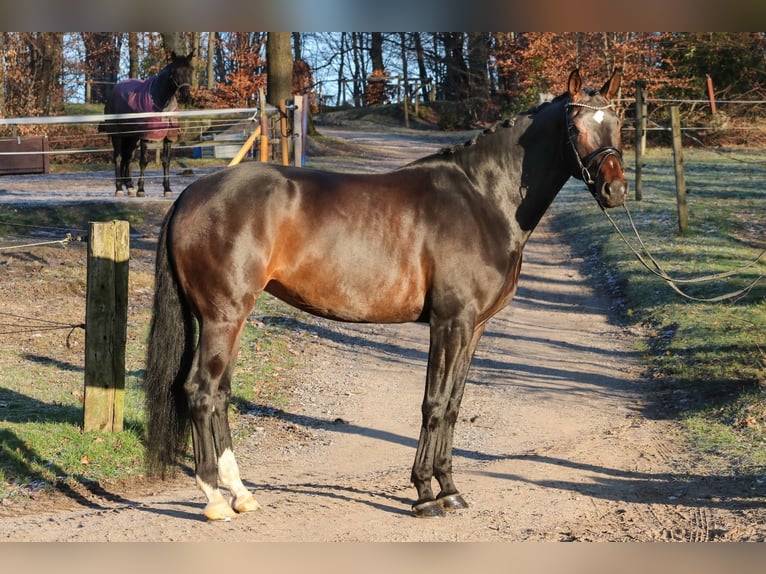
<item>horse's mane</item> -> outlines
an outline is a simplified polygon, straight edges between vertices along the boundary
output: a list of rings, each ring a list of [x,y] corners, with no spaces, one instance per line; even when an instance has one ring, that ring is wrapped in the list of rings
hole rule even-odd
[[[511,118],[501,119],[491,126],[483,130],[470,139],[465,142],[445,147],[433,154],[417,160],[415,163],[439,157],[451,156],[457,154],[463,149],[472,147],[478,143],[482,138],[496,133],[499,128],[512,128],[520,117],[532,117],[553,104],[561,101],[570,97],[568,92],[564,92],[551,100],[533,106]],[[597,91],[593,90],[594,94]],[[586,88],[586,91],[590,90]]]

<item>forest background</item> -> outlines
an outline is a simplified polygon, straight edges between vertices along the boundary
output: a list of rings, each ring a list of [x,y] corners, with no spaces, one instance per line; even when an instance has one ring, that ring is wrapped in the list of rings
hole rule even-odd
[[[716,99],[762,101],[766,95],[766,35],[762,33],[697,32],[693,33],[601,32],[562,33],[480,32],[403,32],[397,33],[353,32],[281,33],[251,32],[79,32],[5,32],[0,34],[0,117],[30,117],[62,114],[68,102],[103,103],[114,83],[127,77],[146,77],[164,67],[170,50],[185,54],[193,50],[197,57],[190,108],[222,108],[254,105],[259,88],[267,88],[267,100],[272,103],[298,90],[311,95],[315,108],[364,107],[401,99],[403,89],[411,98],[416,90],[423,101],[446,101],[455,104],[450,121],[442,127],[462,127],[496,120],[501,113],[513,113],[537,103],[541,95],[562,92],[562,79],[576,66],[589,78],[607,77],[615,65],[625,69],[624,92],[631,91],[636,80],[645,81],[649,98],[707,99],[709,75],[712,79]],[[759,121],[762,107],[727,107],[733,121]]]

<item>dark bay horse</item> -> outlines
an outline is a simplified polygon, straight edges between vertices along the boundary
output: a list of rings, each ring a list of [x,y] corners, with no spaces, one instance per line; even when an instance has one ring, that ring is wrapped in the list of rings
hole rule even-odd
[[[525,242],[560,189],[570,177],[582,178],[600,206],[613,207],[624,204],[628,188],[622,169],[619,120],[610,103],[620,87],[621,71],[618,67],[600,91],[584,87],[578,70],[570,74],[566,93],[489,131],[464,146],[429,156],[386,174],[354,175],[254,163],[244,164],[203,177],[186,188],[169,210],[159,237],[154,302],[146,371],[148,469],[161,476],[185,449],[190,423],[197,484],[208,499],[204,514],[209,520],[224,519],[259,507],[252,494],[243,486],[233,452],[227,415],[232,377],[242,329],[258,295],[264,290],[303,310],[323,317],[352,322],[427,322],[430,326],[430,343],[420,437],[411,476],[418,495],[413,507],[415,516],[432,516],[467,506],[452,478],[452,440],[469,365],[487,321],[509,303],[516,290]],[[234,498],[229,504],[218,486],[229,489]],[[441,487],[437,495],[431,490],[434,476]]]
[[[179,126],[175,117],[143,116],[135,119],[127,118],[108,120],[99,125],[99,131],[109,133],[112,142],[115,171],[116,196],[122,196],[124,185],[129,196],[145,196],[144,177],[147,160],[147,141],[162,141],[163,188],[165,197],[172,195],[169,174],[171,143],[179,139]],[[186,56],[178,56],[172,51],[170,61],[161,71],[145,80],[129,79],[116,84],[105,106],[104,114],[124,114],[168,112],[178,110],[177,99],[184,103],[189,97],[193,52]],[[134,151],[139,144],[139,159],[140,175],[138,181],[138,192],[134,191],[130,165]]]

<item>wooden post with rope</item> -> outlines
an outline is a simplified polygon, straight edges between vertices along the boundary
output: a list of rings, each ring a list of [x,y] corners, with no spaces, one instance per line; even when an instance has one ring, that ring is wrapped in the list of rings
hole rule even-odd
[[[289,165],[289,139],[286,109],[286,102],[284,99],[279,102],[279,115],[280,137],[281,157],[282,165],[286,166]]]
[[[675,174],[679,228],[681,232],[685,232],[688,228],[688,213],[686,199],[686,195],[685,177],[683,165],[682,142],[682,137],[680,119],[679,106],[673,105],[671,108],[672,143]]]
[[[127,221],[113,221],[106,223],[91,222],[89,226],[88,245],[85,352],[83,431],[95,431],[118,432],[123,431],[125,375],[125,357],[127,313],[129,255],[129,225]]]

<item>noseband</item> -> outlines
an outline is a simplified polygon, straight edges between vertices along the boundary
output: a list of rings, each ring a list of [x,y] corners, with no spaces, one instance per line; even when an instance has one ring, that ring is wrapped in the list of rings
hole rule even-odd
[[[597,162],[594,174],[598,174],[604,161],[610,156],[615,156],[622,170],[622,154],[620,150],[611,146],[605,146],[598,149],[582,158],[579,153],[573,137],[573,133],[576,129],[570,118],[568,111],[570,107],[580,107],[596,111],[602,111],[612,107],[611,104],[604,106],[591,106],[586,104],[569,102],[565,106],[565,121],[567,128],[567,137],[572,148],[579,167],[582,178],[595,197],[595,181],[591,174],[590,170],[594,163]]]

